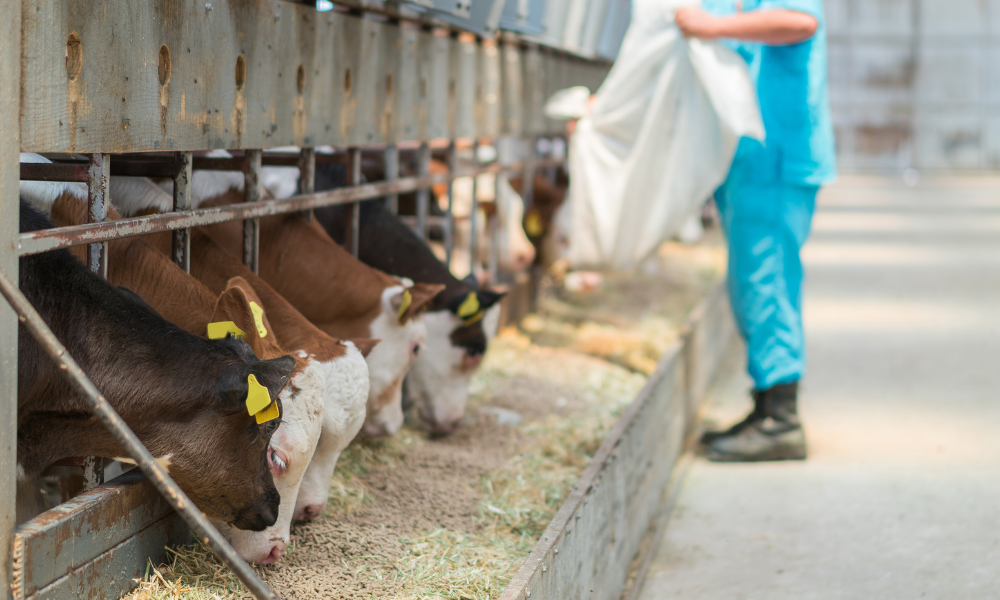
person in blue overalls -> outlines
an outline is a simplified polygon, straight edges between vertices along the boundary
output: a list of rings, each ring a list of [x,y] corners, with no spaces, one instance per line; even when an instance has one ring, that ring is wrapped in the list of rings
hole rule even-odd
[[[708,459],[722,461],[804,459],[808,450],[797,410],[798,383],[803,373],[805,356],[801,306],[803,274],[799,251],[808,237],[818,189],[836,177],[835,152],[827,89],[826,43],[822,0],[744,0],[703,0],[702,7],[686,7],[676,11],[676,23],[687,37],[722,40],[744,57],[757,88],[766,134],[765,141],[741,138],[728,177],[714,195],[729,244],[727,283],[732,309],[748,350],[748,370],[753,382],[754,407],[747,418],[725,431],[708,432],[702,437]]]

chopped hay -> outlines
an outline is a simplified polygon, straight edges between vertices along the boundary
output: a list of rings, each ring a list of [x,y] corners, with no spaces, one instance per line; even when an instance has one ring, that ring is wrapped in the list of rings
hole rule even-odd
[[[254,569],[284,598],[369,598],[486,600],[498,597],[552,518],[623,409],[635,398],[662,352],[676,340],[690,310],[718,280],[723,267],[721,244],[717,237],[693,248],[668,243],[659,253],[659,275],[605,274],[603,287],[588,295],[571,295],[550,285],[544,288],[538,313],[525,320],[520,331],[510,328],[497,337],[471,387],[468,415],[460,431],[435,441],[408,427],[391,440],[354,442],[340,457],[324,515],[310,523],[294,525],[288,553],[278,564]],[[139,587],[127,597],[138,600],[250,598],[234,577],[201,545],[172,549],[170,563],[149,568]],[[514,411],[524,422],[514,427],[495,422],[495,409]]]

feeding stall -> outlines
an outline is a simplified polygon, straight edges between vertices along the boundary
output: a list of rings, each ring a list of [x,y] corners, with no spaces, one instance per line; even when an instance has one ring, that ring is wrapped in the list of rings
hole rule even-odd
[[[538,152],[557,145],[537,142],[560,136],[562,124],[545,119],[542,104],[555,91],[578,84],[597,89],[625,32],[627,0],[467,0],[463,2],[368,0],[299,3],[271,0],[156,1],[118,0],[21,0],[9,4],[0,30],[0,135],[9,142],[0,150],[0,201],[7,217],[0,225],[0,266],[6,303],[0,303],[0,494],[0,586],[13,598],[118,597],[168,545],[190,541],[194,530],[260,598],[272,594],[189,502],[121,422],[16,290],[18,257],[87,244],[89,268],[107,274],[107,241],[161,231],[173,231],[173,260],[190,270],[190,227],[243,220],[243,261],[254,271],[259,261],[258,218],[333,205],[417,193],[415,225],[419,235],[438,225],[451,255],[450,214],[432,215],[429,188],[467,174],[497,173],[497,179],[560,164],[563,157]],[[605,581],[601,597],[617,597],[647,532],[705,385],[732,334],[721,295],[715,295],[624,416],[506,593],[507,598],[578,596],[591,581]],[[138,469],[105,482],[102,459],[82,457],[65,463],[83,468],[87,491],[15,528],[18,317],[75,379],[76,387],[139,464]],[[15,220],[19,179],[84,182],[89,190],[90,224],[20,234]],[[173,212],[108,222],[110,176],[164,177],[173,181]],[[244,202],[219,209],[192,209],[192,172],[202,169],[237,171],[244,177]],[[282,200],[262,200],[261,169],[267,165],[299,168],[299,193]],[[315,193],[312,176],[322,162],[347,165],[348,187]],[[381,156],[385,180],[362,182],[362,151]],[[488,164],[459,156],[482,143],[497,147],[497,160]],[[400,155],[416,155],[417,175],[400,177]],[[52,164],[18,164],[18,151],[45,154]],[[359,211],[355,204],[348,247],[358,253]],[[450,165],[446,173],[429,173],[432,155]],[[202,150],[229,149],[230,157],[204,156]],[[267,149],[298,146],[296,155]]]

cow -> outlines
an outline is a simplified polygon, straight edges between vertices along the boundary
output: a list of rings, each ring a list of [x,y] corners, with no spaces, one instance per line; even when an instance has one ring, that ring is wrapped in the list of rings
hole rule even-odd
[[[471,282],[457,279],[412,230],[389,212],[379,200],[360,203],[360,232],[359,257],[368,265],[398,276],[443,285],[445,289],[431,301],[424,318],[427,328],[427,339],[423,351],[416,359],[405,381],[406,400],[415,406],[420,424],[434,435],[445,435],[454,431],[461,423],[467,402],[469,382],[487,350],[489,339],[496,330],[502,293],[478,289]],[[316,219],[336,241],[343,241],[350,222],[350,209],[341,205],[314,210]],[[326,182],[318,168],[317,185]]]
[[[426,339],[426,327],[420,317],[429,300],[443,288],[389,276],[366,266],[341,248],[319,227],[295,214],[260,219],[260,276],[320,329],[334,337],[379,339],[380,343],[367,356],[370,384],[365,423],[361,432],[370,437],[391,436],[402,426],[402,380]],[[192,196],[196,207],[220,206],[241,201],[243,180],[224,173],[195,172]],[[234,258],[242,254],[242,226],[234,222],[199,228]],[[140,214],[153,210],[167,210],[171,200],[165,192],[173,186],[164,181],[161,194],[147,193],[144,197],[134,196],[129,204],[118,207],[126,214]],[[212,199],[200,195],[216,193],[223,189],[227,190]]]
[[[185,273],[164,254],[136,237],[109,242],[108,280],[113,284],[129,288],[167,319],[196,335],[210,335],[209,324],[233,323],[243,339],[259,358],[271,358],[287,354],[276,341],[276,335],[263,304],[246,282],[238,281],[222,290],[218,297],[193,277]],[[277,522],[261,532],[245,531],[216,520],[215,524],[244,559],[260,564],[268,564],[280,558],[288,544],[294,505],[303,475],[315,451],[322,423],[326,386],[323,370],[316,362],[295,357],[296,367],[280,397],[284,408],[281,423],[271,438],[268,460],[281,501]],[[51,205],[52,220],[58,226],[79,224],[87,221],[87,206],[83,199],[65,195]],[[120,218],[112,208],[110,218]]]
[[[454,219],[454,250],[450,266],[453,273],[460,279],[472,273],[482,285],[487,281],[488,273],[483,267],[490,263],[490,254],[495,252],[498,268],[510,272],[517,272],[530,267],[535,258],[535,249],[526,235],[523,224],[525,211],[523,199],[504,177],[497,178],[492,172],[476,176],[476,194],[482,208],[491,207],[491,215],[483,211],[476,217],[477,243],[475,249],[471,248],[471,228],[473,176],[457,177],[452,184],[452,212]],[[433,188],[438,207],[443,211],[448,207],[447,184],[439,184]],[[431,173],[447,173],[447,165],[437,160],[430,162]],[[487,231],[495,228],[497,234],[494,239]],[[471,272],[472,256],[476,257]]]
[[[322,513],[326,503],[331,479],[340,454],[354,438],[364,422],[369,389],[368,369],[365,359],[377,341],[363,338],[344,341],[333,338],[313,325],[272,288],[238,260],[222,249],[202,230],[191,231],[191,274],[214,293],[221,293],[237,280],[244,289],[251,290],[275,326],[274,333],[280,345],[319,365],[323,372],[326,386],[322,428],[316,450],[303,475],[292,513],[295,520],[308,520]],[[113,177],[111,181],[112,202],[129,210],[143,212],[159,210],[169,199],[161,189],[145,178]],[[166,256],[171,252],[171,236],[164,233],[142,237]],[[143,208],[138,208],[140,198],[146,198]],[[287,531],[283,531],[284,538],[287,543]]]
[[[402,399],[403,378],[426,340],[426,329],[421,316],[430,301],[444,287],[391,276],[363,264],[335,243],[322,228],[296,214],[289,214],[260,219],[260,276],[305,316],[327,334],[342,338],[369,338],[381,340],[368,356],[370,384],[367,413],[362,432],[369,437],[392,436],[403,424]],[[243,179],[219,174],[217,182],[211,178],[218,173],[194,173],[193,204],[198,207],[219,206],[243,201]],[[242,255],[242,227],[237,223],[224,223],[201,228],[233,257]],[[135,202],[128,210],[139,212],[155,206],[162,210],[166,205],[167,196]],[[201,194],[217,193],[228,185],[227,190],[211,199]]]
[[[283,412],[280,396],[296,365],[289,355],[260,361],[245,342],[230,336],[212,341],[193,334],[163,318],[133,292],[113,286],[89,270],[64,249],[19,259],[19,284],[23,293],[132,431],[205,515],[245,530],[261,531],[276,523],[280,499],[269,466],[269,443],[281,417],[260,423],[248,410],[253,385],[262,386],[272,409]],[[125,451],[89,410],[60,370],[22,325],[18,331],[18,411],[17,468],[19,483],[34,482],[44,467],[71,456],[125,457]],[[25,233],[51,227],[50,221],[25,198],[35,192],[44,199],[54,191],[25,183],[21,189],[20,230]],[[77,193],[63,185],[59,195]]]

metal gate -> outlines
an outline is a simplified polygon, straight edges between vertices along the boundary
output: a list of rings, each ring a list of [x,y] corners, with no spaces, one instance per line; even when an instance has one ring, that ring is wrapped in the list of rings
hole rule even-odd
[[[433,12],[434,2],[340,1],[328,11],[317,10],[324,2],[296,3],[272,0],[16,0],[7,4],[0,27],[0,167],[0,289],[8,302],[0,304],[0,587],[16,598],[69,597],[118,597],[165,544],[189,539],[188,526],[227,562],[259,598],[272,594],[156,464],[72,360],[16,288],[18,257],[87,243],[90,267],[106,274],[107,240],[167,230],[174,231],[174,261],[189,268],[189,227],[234,220],[244,221],[244,262],[256,269],[260,217],[408,192],[418,193],[418,231],[427,233],[430,186],[469,174],[494,171],[502,176],[559,162],[559,157],[537,156],[537,140],[560,135],[561,124],[544,119],[543,102],[553,91],[576,84],[597,89],[610,65],[594,58],[598,42],[607,58],[619,32],[602,33],[598,25],[582,23],[576,39],[593,40],[593,50],[562,51],[554,41],[502,32],[488,38],[461,32],[480,2],[493,4],[504,0],[472,0],[469,11],[448,15]],[[147,477],[131,472],[102,485],[102,465],[93,458],[82,462],[95,488],[15,529],[17,332],[18,318],[71,376],[79,393],[128,450]],[[18,234],[16,217],[19,179],[87,182],[90,192],[91,224]],[[174,213],[106,222],[110,175],[170,177],[174,182]],[[246,182],[244,204],[212,209],[191,209],[191,172],[198,169],[241,170]],[[430,175],[425,166],[435,151],[453,166],[456,149],[483,141],[501,148],[498,162]],[[300,168],[302,193],[286,200],[261,200],[260,169],[270,164]],[[348,187],[314,194],[312,178],[318,161],[338,161],[349,165]],[[378,149],[391,169],[384,181],[359,183],[361,149]],[[418,150],[421,168],[416,176],[399,179],[395,171],[400,151]],[[64,153],[54,164],[18,165],[17,152]],[[596,6],[621,21],[622,2],[587,0],[579,4]],[[219,148],[233,150],[232,158],[208,158],[194,153]],[[267,152],[266,148],[300,146],[298,155]],[[356,250],[358,219],[353,218],[351,239]],[[529,21],[520,5],[512,18]]]

